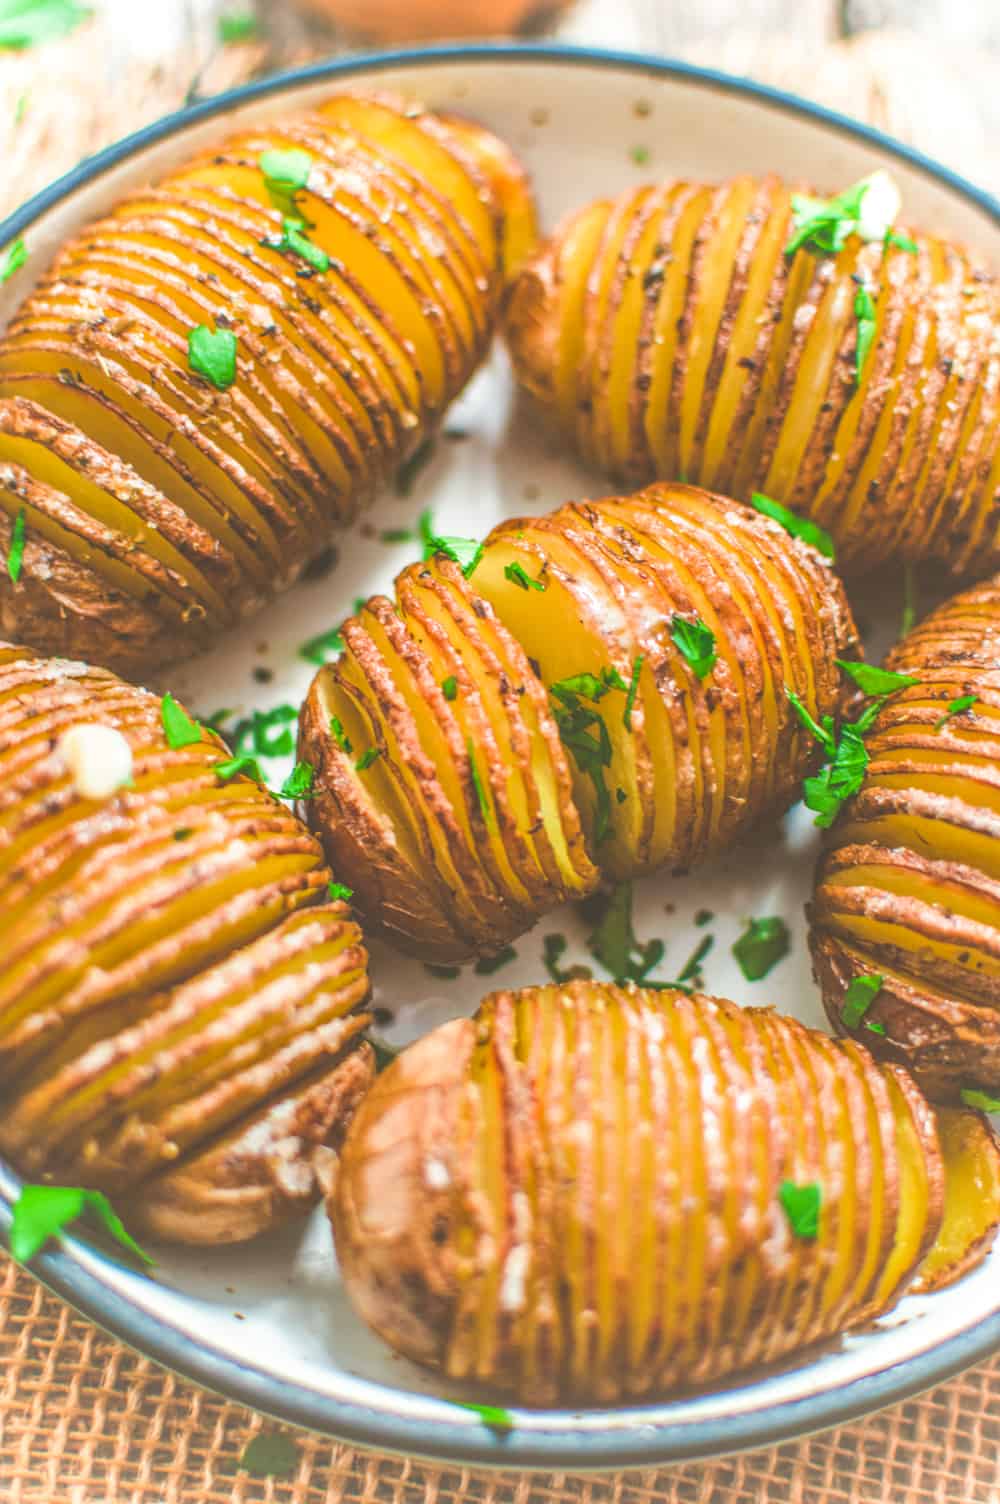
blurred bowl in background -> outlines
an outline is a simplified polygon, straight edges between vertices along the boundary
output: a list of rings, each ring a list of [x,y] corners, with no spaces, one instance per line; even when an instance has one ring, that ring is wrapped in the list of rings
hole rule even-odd
[[[297,0],[300,8],[367,39],[389,43],[400,43],[445,38],[499,36],[538,32],[573,0]]]

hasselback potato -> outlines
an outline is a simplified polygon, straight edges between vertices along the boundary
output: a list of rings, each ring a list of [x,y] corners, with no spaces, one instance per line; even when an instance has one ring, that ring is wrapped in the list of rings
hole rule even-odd
[[[394,467],[422,441],[479,363],[488,345],[505,266],[530,244],[534,218],[522,172],[503,146],[478,128],[383,99],[340,96],[309,113],[239,132],[151,187],[137,191],[68,244],[13,318],[0,345],[0,556],[18,566],[0,571],[0,632],[40,648],[138,670],[192,652],[295,578]]]
[[[949,1097],[967,1087],[1000,1097],[1000,589],[997,577],[946,602],[897,645],[885,665],[918,681],[897,691],[883,707],[867,740],[869,764],[860,790],[844,808],[819,867],[813,904],[811,941],[815,967],[831,1021],[907,1062],[930,1094]],[[852,981],[878,978],[854,987],[850,1006],[844,1001]]]
[[[347,1291],[365,1318],[398,1350],[457,1379],[479,1379],[530,1404],[604,1402],[708,1383],[873,1320],[922,1275],[925,1289],[982,1255],[1000,1215],[1000,1153],[984,1118],[947,1108],[948,1132],[939,1139],[934,1114],[904,1069],[878,1064],[853,1041],[833,1041],[769,1010],[745,1010],[720,999],[578,982],[489,996],[474,1019],[446,1023],[406,1051],[379,1077],[350,1128],[329,1208]]]
[[[398,577],[395,602],[377,596],[343,626],[344,654],[315,678],[302,713],[300,753],[317,769],[309,816],[338,872],[353,886],[362,916],[416,953],[443,961],[498,949],[564,898],[586,895],[602,875],[625,879],[664,865],[684,869],[728,844],[759,817],[794,803],[813,754],[808,733],[786,697],[793,690],[816,717],[837,713],[841,677],[833,659],[858,651],[854,624],[838,581],[820,554],[748,507],[687,487],[657,486],[631,497],[566,505],[546,517],[502,522],[464,565],[440,551]]]
[[[317,1199],[342,1129],[373,1075],[372,1052],[364,1037],[367,954],[345,904],[329,897],[331,875],[318,845],[290,810],[243,773],[228,767],[225,744],[172,707],[181,727],[169,726],[168,702],[80,662],[41,659],[24,649],[0,645],[0,920],[4,964],[0,984],[0,1150],[25,1176],[111,1192],[133,1229],[187,1242],[229,1242],[249,1237]]]
[[[589,462],[625,483],[680,478],[745,500],[756,490],[820,523],[835,539],[840,565],[865,570],[890,555],[939,558],[957,571],[1000,564],[1000,298],[996,280],[965,249],[938,237],[892,229],[894,188],[882,173],[825,203],[796,194],[776,177],[736,177],[719,186],[674,180],[592,203],[564,221],[518,277],[509,305],[506,328],[518,378]]]

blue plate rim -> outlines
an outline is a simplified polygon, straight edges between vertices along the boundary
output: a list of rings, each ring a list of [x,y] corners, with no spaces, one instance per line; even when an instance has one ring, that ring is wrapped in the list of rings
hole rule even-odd
[[[707,1458],[777,1444],[846,1423],[924,1391],[1000,1350],[1000,1312],[922,1354],[819,1394],[728,1417],[660,1424],[648,1420],[652,1407],[643,1407],[634,1431],[619,1425],[605,1431],[573,1429],[562,1412],[551,1430],[496,1432],[457,1407],[455,1421],[421,1423],[392,1411],[326,1396],[251,1366],[195,1340],[163,1318],[147,1314],[81,1264],[72,1252],[75,1238],[33,1259],[30,1270],[51,1290],[122,1342],[184,1377],[282,1421],[366,1447],[412,1456],[485,1466],[585,1470],[630,1468]],[[381,51],[328,60],[267,77],[175,111],[79,163],[0,222],[0,247],[8,244],[57,203],[130,156],[192,124],[298,86],[373,72],[451,62],[539,61],[572,66],[603,67],[656,77],[671,77],[716,90],[742,95],[877,147],[936,180],[1000,224],[1000,200],[923,153],[872,127],[782,90],[724,72],[638,52],[549,43],[492,43]],[[0,1240],[9,1247],[11,1200],[0,1194]]]

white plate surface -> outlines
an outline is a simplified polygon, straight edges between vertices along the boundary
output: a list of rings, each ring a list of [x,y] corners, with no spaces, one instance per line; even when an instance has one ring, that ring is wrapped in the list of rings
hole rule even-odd
[[[912,1391],[970,1353],[984,1322],[1000,1331],[1000,1253],[954,1289],[931,1298],[911,1299],[869,1333],[714,1393],[609,1413],[517,1412],[514,1436],[498,1441],[472,1415],[444,1402],[460,1392],[389,1352],[352,1313],[341,1287],[325,1220],[319,1211],[306,1224],[230,1252],[159,1251],[156,1279],[145,1279],[80,1243],[42,1263],[43,1273],[86,1308],[160,1356],[271,1409],[340,1434],[431,1454],[572,1466],[638,1462],[779,1439]],[[907,219],[968,239],[1000,262],[1000,224],[989,206],[882,145],[771,100],[682,73],[647,71],[623,61],[484,53],[411,59],[347,78],[352,88],[371,82],[475,115],[509,140],[530,167],[546,226],[567,209],[656,173],[716,179],[741,170],[774,170],[833,190],[885,165],[901,183]],[[313,670],[296,651],[303,640],[341,621],[355,598],[386,588],[416,547],[381,543],[371,531],[410,525],[427,506],[441,532],[480,535],[501,517],[542,512],[571,497],[602,495],[603,486],[535,427],[514,396],[505,355],[499,350],[451,413],[429,462],[408,498],[387,492],[366,521],[339,539],[339,566],[325,578],[301,585],[199,660],[159,680],[205,716],[224,705],[238,712],[302,698]],[[803,911],[818,843],[809,816],[800,806],[776,828],[689,878],[651,877],[636,888],[635,928],[641,938],[661,936],[668,947],[658,975],[673,977],[706,933],[715,943],[703,966],[707,989],[746,1003],[770,1003],[814,1026],[824,1023],[808,962]],[[238,121],[265,120],[330,93],[330,78],[301,82],[177,130],[62,197],[27,233],[32,262],[4,291],[0,314],[8,312],[62,238],[138,182],[147,180]],[[375,1003],[394,1017],[381,1031],[391,1043],[404,1044],[448,1017],[472,1011],[491,983],[467,968],[457,980],[436,980],[421,965],[372,944]],[[783,914],[793,933],[792,953],[763,982],[746,983],[729,950],[749,916]],[[504,986],[542,981],[541,937],[559,930],[570,940],[569,960],[587,962],[585,923],[569,909],[553,914],[517,944],[517,959],[497,976]],[[873,655],[888,645],[899,622],[900,581],[884,579],[853,594]],[[274,682],[262,687],[251,675],[259,666],[273,670]],[[715,916],[704,928],[693,923],[702,908]],[[634,164],[637,147],[648,151],[648,166]],[[0,1187],[10,1195],[14,1181],[3,1172]]]

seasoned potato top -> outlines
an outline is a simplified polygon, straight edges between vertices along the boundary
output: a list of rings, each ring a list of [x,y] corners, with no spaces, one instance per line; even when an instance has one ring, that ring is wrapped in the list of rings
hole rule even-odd
[[[884,172],[840,195],[825,205],[827,220],[813,237],[807,231],[818,201],[773,177],[740,176],[718,185],[671,180],[590,204],[567,219],[523,270],[505,315],[517,377],[590,462],[625,482],[684,479],[746,500],[756,490],[816,520],[834,536],[841,565],[860,571],[891,555],[940,558],[958,571],[998,566],[1000,555],[1000,298],[996,279],[966,250],[931,234],[911,234],[888,217],[876,229],[866,228],[864,190],[893,197]]]

